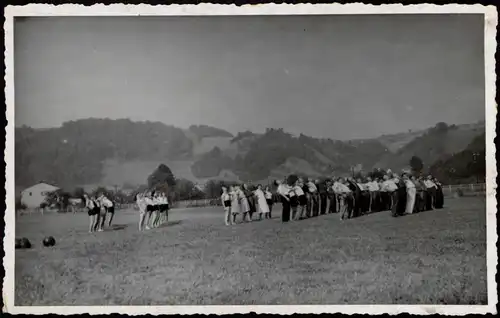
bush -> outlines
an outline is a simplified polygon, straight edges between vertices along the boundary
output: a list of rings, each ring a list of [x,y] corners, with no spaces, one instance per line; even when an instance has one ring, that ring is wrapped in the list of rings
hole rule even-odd
[[[25,205],[21,202],[20,198],[17,198],[15,204],[15,209],[18,210],[25,210],[27,208],[26,205]]]

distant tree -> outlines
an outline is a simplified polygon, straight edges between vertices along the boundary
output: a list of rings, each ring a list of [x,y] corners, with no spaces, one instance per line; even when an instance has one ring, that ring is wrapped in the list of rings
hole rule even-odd
[[[204,197],[204,193],[196,187],[194,183],[192,181],[185,179],[177,179],[176,181],[176,185],[174,190],[175,194],[175,200],[179,200],[200,199]]]
[[[353,175],[353,177],[355,180],[360,179],[364,179],[364,177],[365,177],[361,171],[355,171]]]
[[[372,179],[382,179],[387,172],[383,169],[378,168],[374,168],[373,171],[368,174]]]
[[[114,192],[112,196],[110,197],[114,202],[122,204],[123,203],[127,202],[128,198],[128,197],[123,191],[119,190],[115,192]]]
[[[417,156],[412,156],[409,163],[411,168],[412,172],[416,174],[420,174],[422,172],[424,165],[423,166],[423,161]]]
[[[210,180],[205,184],[204,189],[204,191],[206,195],[207,198],[216,198],[219,196],[220,196],[222,189],[222,184],[220,181],[216,180]]]
[[[439,132],[446,132],[448,129],[448,125],[444,122],[440,122],[436,124],[435,129]]]
[[[163,191],[168,192],[168,188],[172,188],[176,185],[176,181],[175,177],[169,167],[164,164],[160,164],[156,170],[148,177],[147,181],[149,189],[154,189]]]
[[[112,191],[111,191],[106,188],[102,186],[100,186],[91,191],[91,196],[93,196],[97,197],[103,194],[107,197],[113,196],[112,195]]]
[[[233,186],[237,184],[237,182],[230,182],[218,180],[210,180],[205,184],[204,189],[205,197],[208,198],[216,198],[220,197],[222,191],[222,187],[224,186],[228,187]]]
[[[129,190],[130,189],[134,189],[135,187],[135,186],[128,182],[126,182],[122,184],[122,188],[125,189]]]
[[[85,192],[83,188],[79,187],[78,187],[74,189],[72,195],[75,198],[82,198]]]
[[[26,206],[21,202],[21,198],[20,197],[16,197],[15,204],[15,208],[16,212],[18,210],[25,210],[26,208]]]

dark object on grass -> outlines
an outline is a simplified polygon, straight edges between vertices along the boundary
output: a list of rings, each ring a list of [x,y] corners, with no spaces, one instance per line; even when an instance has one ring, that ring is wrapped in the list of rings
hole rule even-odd
[[[54,246],[56,242],[55,241],[54,237],[50,236],[49,237],[45,237],[43,240],[43,244],[45,247],[49,247]]]
[[[32,248],[30,247],[32,246],[30,242],[27,238],[24,237],[20,239],[20,243],[19,248],[24,249]]]
[[[17,238],[15,240],[15,249],[20,249],[21,247],[21,239]]]

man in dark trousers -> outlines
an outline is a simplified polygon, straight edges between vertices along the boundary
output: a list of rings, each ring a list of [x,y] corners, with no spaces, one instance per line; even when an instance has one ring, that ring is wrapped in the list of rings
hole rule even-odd
[[[362,197],[361,189],[359,187],[356,182],[354,182],[353,178],[348,178],[347,181],[349,189],[352,191],[354,203],[353,201],[353,208],[352,217],[356,217],[360,216],[363,202]]]
[[[320,209],[318,214],[322,215],[326,214],[327,202],[327,192],[326,181],[316,180],[315,183],[318,190],[319,202]]]
[[[333,178],[330,180],[328,180],[326,185],[327,187],[327,193],[329,204],[328,209],[328,213],[336,213],[337,211],[337,198],[333,188]]]
[[[284,182],[280,180],[275,180],[275,185],[277,185],[277,194],[280,196],[282,205],[282,222],[288,222],[290,219],[290,199],[289,195],[290,189],[288,185],[286,183],[286,177]]]
[[[406,206],[406,186],[403,179],[395,175],[394,181],[398,187],[398,188],[394,193],[393,198],[394,198],[392,210],[392,216],[395,217],[401,216],[404,214]]]
[[[312,216],[312,197],[310,193],[309,194],[308,179],[306,178],[300,178],[299,181],[302,185],[302,189],[305,195],[307,200],[306,209],[306,217],[309,218]]]
[[[442,184],[435,178],[432,179],[432,180],[436,186],[436,190],[435,205],[436,209],[442,209],[444,205],[444,195],[442,187]]]

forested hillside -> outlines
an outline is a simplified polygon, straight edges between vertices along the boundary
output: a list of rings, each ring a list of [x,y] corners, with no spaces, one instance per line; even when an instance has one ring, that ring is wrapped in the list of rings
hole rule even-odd
[[[239,133],[235,136],[222,129],[206,126],[192,126],[187,130],[155,122],[135,122],[125,119],[118,120],[102,119],[87,119],[67,122],[60,127],[48,129],[16,128],[15,135],[16,186],[28,186],[41,180],[63,186],[72,187],[91,184],[125,182],[133,184],[145,184],[147,176],[129,171],[133,167],[134,171],[147,171],[161,163],[168,163],[176,177],[189,179],[195,182],[203,182],[211,178],[217,178],[222,173],[240,180],[263,180],[280,174],[293,172],[307,175],[336,174],[348,173],[355,166],[368,171],[374,167],[398,169],[408,166],[411,156],[419,156],[427,169],[437,162],[446,167],[456,165],[461,156],[470,156],[470,147],[481,143],[474,138],[484,138],[484,123],[454,126],[442,123],[421,132],[410,132],[370,139],[345,141],[312,137],[304,135],[294,136],[281,129],[268,129],[261,135],[248,131]],[[116,178],[129,175],[134,179]]]

